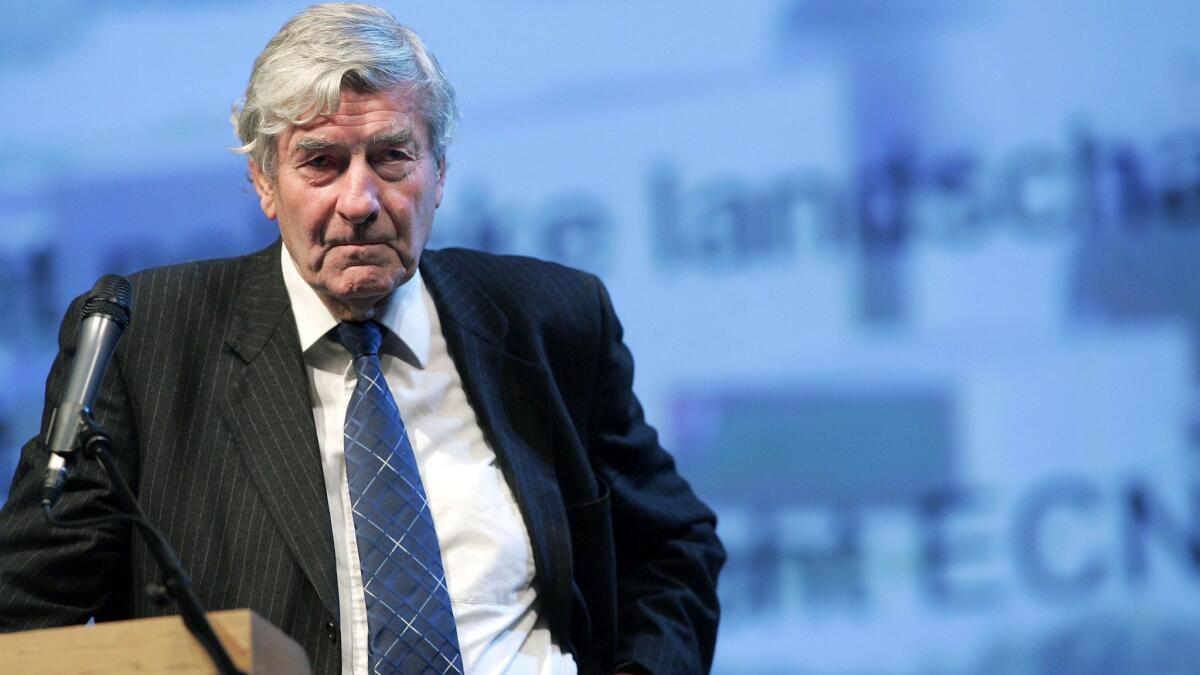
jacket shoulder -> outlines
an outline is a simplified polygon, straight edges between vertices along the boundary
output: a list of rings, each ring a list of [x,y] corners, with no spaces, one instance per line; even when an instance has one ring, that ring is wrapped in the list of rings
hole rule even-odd
[[[191,261],[151,268],[131,274],[129,278],[134,291],[135,311],[147,302],[156,305],[166,303],[181,309],[216,300],[227,299],[234,291],[239,279],[247,267],[257,262],[261,264],[264,256],[269,254],[269,250],[238,257]]]
[[[525,256],[497,254],[462,248],[448,248],[427,252],[429,267],[441,277],[454,276],[468,281],[481,290],[507,314],[524,314],[535,320],[540,314],[566,308],[573,310],[596,305],[600,283],[596,275],[554,262]]]
[[[247,256],[184,262],[144,270],[128,275],[134,292],[130,324],[119,348],[120,352],[139,352],[145,349],[169,349],[180,354],[192,353],[198,355],[220,349],[227,331],[240,307],[248,302],[258,303],[284,293],[281,280],[277,284],[263,283],[272,273],[281,277],[277,245]]]

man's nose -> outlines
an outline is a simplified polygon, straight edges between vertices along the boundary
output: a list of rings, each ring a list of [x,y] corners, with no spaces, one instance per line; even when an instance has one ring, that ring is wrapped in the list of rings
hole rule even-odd
[[[380,208],[377,178],[366,160],[353,160],[342,177],[343,186],[339,195],[337,207],[339,216],[348,223],[355,226],[365,226],[370,224],[377,218]]]

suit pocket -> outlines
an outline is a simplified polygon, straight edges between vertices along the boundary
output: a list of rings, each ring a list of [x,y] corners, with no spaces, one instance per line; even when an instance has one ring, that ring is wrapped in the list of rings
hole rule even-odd
[[[568,522],[573,538],[579,534],[600,532],[609,534],[611,539],[611,509],[609,489],[606,483],[600,480],[600,496],[590,501],[566,506]]]

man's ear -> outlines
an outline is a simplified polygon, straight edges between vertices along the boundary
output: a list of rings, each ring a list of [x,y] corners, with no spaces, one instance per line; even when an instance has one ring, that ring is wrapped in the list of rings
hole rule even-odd
[[[439,207],[442,200],[444,183],[447,164],[446,156],[444,155],[438,160],[436,196],[435,203],[435,209]]]
[[[260,200],[260,206],[267,219],[276,220],[275,187],[274,181],[265,175],[254,159],[247,159],[251,178]]]

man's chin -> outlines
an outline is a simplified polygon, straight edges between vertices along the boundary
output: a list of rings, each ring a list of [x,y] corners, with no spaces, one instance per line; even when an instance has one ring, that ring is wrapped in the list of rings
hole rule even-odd
[[[391,270],[362,266],[343,270],[336,279],[325,285],[326,292],[334,298],[343,302],[358,304],[371,301],[381,301],[391,294],[396,288],[410,277],[401,270]]]

